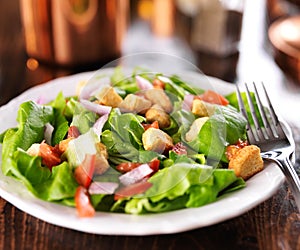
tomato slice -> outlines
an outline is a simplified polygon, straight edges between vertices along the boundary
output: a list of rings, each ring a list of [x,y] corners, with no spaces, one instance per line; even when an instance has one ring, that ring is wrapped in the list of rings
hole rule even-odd
[[[206,90],[202,95],[198,96],[199,99],[204,101],[207,102],[214,104],[223,105],[225,106],[229,104],[229,101],[223,96],[211,90]]]
[[[134,195],[143,193],[147,190],[152,186],[152,183],[151,183],[147,181],[140,181],[142,182],[135,183],[128,186],[123,187],[116,191],[115,196],[114,194],[114,199],[117,200],[133,196]]]
[[[126,173],[141,165],[141,163],[133,162],[123,162],[125,163],[121,163],[118,165],[116,167],[117,170],[122,173]]]
[[[163,89],[165,89],[165,83],[162,81],[156,78],[156,79],[153,80],[153,84],[152,82],[154,88]]]
[[[87,189],[82,186],[78,186],[80,187],[77,187],[75,195],[75,204],[77,211],[79,217],[93,217],[95,213],[95,210],[91,203],[90,197],[88,193]]]
[[[123,162],[116,166],[116,168],[119,172],[124,173],[126,173],[136,168],[141,165],[142,165],[142,163],[134,162]],[[160,160],[159,160],[156,158],[151,161],[152,162],[147,163],[151,169],[155,172],[157,172],[159,168],[160,164]]]
[[[154,173],[158,171],[159,169],[160,164],[160,160],[159,160],[156,158],[154,159],[150,162],[148,164],[150,168],[154,171]]]
[[[43,157],[42,158],[42,163],[46,166],[51,170],[52,170],[52,167],[57,165],[61,162],[60,155],[55,147],[53,147],[44,142],[43,141],[40,145],[39,150],[39,156]]]
[[[84,159],[82,163],[75,169],[74,174],[75,178],[78,183],[79,184],[86,188],[88,188],[91,183],[93,176],[95,168],[96,155],[94,154],[95,155],[86,154]]]

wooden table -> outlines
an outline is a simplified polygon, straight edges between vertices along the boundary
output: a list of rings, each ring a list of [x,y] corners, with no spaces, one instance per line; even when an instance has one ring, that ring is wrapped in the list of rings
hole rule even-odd
[[[145,236],[106,236],[83,233],[55,226],[35,218],[19,210],[0,197],[0,249],[73,249],[131,249],[241,249],[300,249],[300,215],[297,209],[292,195],[286,184],[283,184],[274,196],[242,215],[224,222],[211,226],[177,234]],[[1,0],[0,5],[0,105],[4,104],[12,98],[30,87],[56,77],[73,73],[72,71],[43,67],[33,70],[26,66],[27,59],[25,54],[18,9],[18,0],[5,1]],[[300,145],[300,132],[298,127],[293,126],[296,143]],[[299,148],[297,147],[296,157],[297,155],[296,168],[300,168]],[[101,227],[106,225],[98,225]]]

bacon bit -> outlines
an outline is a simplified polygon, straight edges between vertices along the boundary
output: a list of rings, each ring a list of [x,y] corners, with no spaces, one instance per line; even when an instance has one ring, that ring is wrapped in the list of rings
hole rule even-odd
[[[75,138],[79,137],[81,133],[80,133],[79,129],[75,126],[70,126],[68,130],[68,133],[67,138]]]
[[[246,146],[250,145],[249,144],[248,141],[242,141],[240,138],[236,144],[227,146],[225,153],[226,156],[229,161],[230,161],[237,152]]]
[[[181,155],[187,154],[187,149],[185,145],[181,142],[179,142],[173,146],[172,151],[174,151],[176,154]]]
[[[42,163],[46,166],[51,170],[52,170],[52,167],[57,165],[60,164],[61,160],[60,157],[60,153],[57,149],[56,147],[53,147],[49,145],[44,142],[43,141],[40,145],[39,152],[39,156],[43,157],[42,158]]]
[[[154,121],[153,123],[149,124],[147,124],[143,123],[142,126],[143,126],[145,131],[150,128],[154,128],[159,129],[159,125],[158,121]]]
[[[242,141],[240,138],[237,143],[237,147],[238,145],[241,149],[242,148],[249,145],[248,141],[246,140],[247,141]]]
[[[160,80],[156,78],[156,79],[153,80],[153,86],[154,88],[165,89],[165,83]]]

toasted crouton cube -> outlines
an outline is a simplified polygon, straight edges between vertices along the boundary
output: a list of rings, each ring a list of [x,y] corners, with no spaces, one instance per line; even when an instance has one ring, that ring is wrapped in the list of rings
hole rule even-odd
[[[229,169],[233,169],[236,175],[236,176],[241,177],[245,180],[249,179],[251,177],[257,173],[263,170],[263,161],[260,154],[260,148],[254,145],[251,145],[243,147],[234,154],[229,162],[229,166],[228,167]]]
[[[186,134],[185,137],[186,141],[190,142],[191,141],[195,139],[198,135],[201,129],[204,124],[209,118],[207,117],[202,117],[197,119],[192,123],[192,124],[189,130]]]
[[[145,116],[148,122],[152,122],[157,121],[159,125],[159,128],[166,128],[170,126],[171,122],[170,116],[158,105],[154,105],[146,112]]]
[[[99,142],[95,145],[96,147],[97,152],[96,156],[94,174],[96,175],[100,175],[107,171],[109,167],[108,158],[108,154],[106,146],[103,143]]]
[[[69,137],[69,138],[63,140],[59,142],[58,147],[59,151],[62,153],[64,153],[67,149],[70,141],[74,139],[73,137]]]
[[[159,105],[163,108],[165,112],[170,113],[173,109],[173,107],[171,102],[169,98],[163,89],[159,89],[155,88],[153,89],[149,89],[144,92],[144,97],[152,102],[152,104],[157,104]]]
[[[214,112],[215,107],[214,105],[203,101],[199,99],[194,99],[192,105],[192,113],[200,117],[206,117],[212,115]]]
[[[118,107],[119,105],[122,101],[123,100],[121,96],[117,93],[113,87],[106,85],[107,86],[103,86],[99,92],[95,95],[98,100],[98,103],[106,106],[110,106],[114,108]]]
[[[139,96],[132,94],[128,94],[120,104],[119,107],[122,112],[128,112],[143,113],[150,108],[152,104],[151,103],[150,101],[140,96]]]
[[[109,165],[108,161],[103,154],[96,154],[95,166],[94,173],[96,175],[100,175],[106,172],[108,169],[110,165]]]
[[[142,140],[144,148],[147,150],[155,151],[156,152],[161,153],[171,149],[173,147],[173,143],[172,139],[168,134],[163,131],[159,129],[153,128],[149,128],[143,133],[142,137]]]

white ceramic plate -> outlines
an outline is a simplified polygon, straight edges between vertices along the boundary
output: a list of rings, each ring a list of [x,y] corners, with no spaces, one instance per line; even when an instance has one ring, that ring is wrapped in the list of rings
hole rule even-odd
[[[33,216],[52,224],[84,232],[108,235],[140,235],[163,234],[175,233],[211,225],[215,224],[240,215],[253,208],[273,195],[285,179],[279,168],[273,164],[266,164],[265,169],[247,181],[247,187],[241,190],[228,194],[215,202],[202,207],[185,209],[160,214],[142,215],[132,215],[111,213],[97,212],[95,217],[91,218],[78,218],[75,210],[76,209],[43,201],[36,198],[19,182],[9,177],[4,176],[0,169],[0,196],[21,210]],[[94,71],[56,79],[28,90],[4,106],[0,107],[0,133],[10,127],[16,126],[16,117],[18,108],[21,103],[28,100],[37,100],[42,97],[49,100],[55,98],[58,92],[62,91],[67,96],[75,94],[76,85],[82,80],[88,80],[94,75]],[[234,91],[234,86],[214,78],[208,78],[196,73],[185,73],[183,77],[203,88],[213,89],[224,94]],[[101,70],[100,74],[110,73],[111,69]]]

